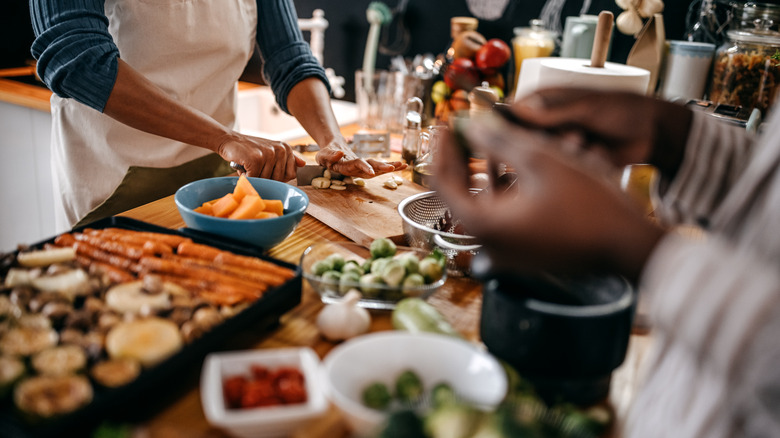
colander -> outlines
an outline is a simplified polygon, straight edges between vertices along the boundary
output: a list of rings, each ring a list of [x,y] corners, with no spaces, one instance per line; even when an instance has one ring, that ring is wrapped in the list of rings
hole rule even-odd
[[[434,190],[417,194],[404,199],[398,206],[398,212],[403,221],[403,230],[408,245],[430,251],[437,247],[447,256],[447,269],[449,275],[460,276],[469,275],[471,259],[479,250],[481,246],[475,237],[463,233],[463,226],[457,219],[453,218],[449,208]],[[475,188],[474,193],[480,191]]]

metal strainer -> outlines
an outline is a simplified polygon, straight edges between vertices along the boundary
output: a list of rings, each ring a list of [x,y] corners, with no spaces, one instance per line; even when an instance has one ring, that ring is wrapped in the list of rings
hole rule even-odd
[[[398,207],[398,211],[403,221],[403,228],[406,241],[411,246],[431,251],[438,246],[447,258],[447,267],[449,275],[468,275],[470,271],[470,264],[472,256],[476,254],[481,246],[475,237],[462,233],[462,226],[459,221],[453,218],[449,208],[434,190],[411,196],[403,200]]]

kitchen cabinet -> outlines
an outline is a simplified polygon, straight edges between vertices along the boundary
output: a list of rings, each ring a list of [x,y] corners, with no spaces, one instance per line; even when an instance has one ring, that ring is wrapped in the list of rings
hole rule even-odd
[[[0,253],[14,249],[18,243],[33,243],[56,234],[54,219],[52,179],[50,165],[51,116],[49,112],[11,103],[0,101],[0,188]]]

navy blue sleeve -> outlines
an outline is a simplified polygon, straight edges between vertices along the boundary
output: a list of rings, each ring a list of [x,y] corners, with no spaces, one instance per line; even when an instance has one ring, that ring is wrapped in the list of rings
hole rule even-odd
[[[304,40],[297,22],[297,13],[291,0],[257,0],[258,18],[257,41],[264,63],[263,68],[264,77],[271,87],[276,97],[276,101],[283,110],[289,113],[287,106],[287,97],[291,89],[300,81],[309,77],[316,77],[322,80],[330,92],[330,85],[324,70],[312,54],[308,43]]]
[[[36,37],[30,50],[37,61],[38,74],[52,91],[62,97],[71,98],[102,112],[116,80],[119,52],[108,30],[108,20],[104,14],[104,0],[30,0],[31,17]]]

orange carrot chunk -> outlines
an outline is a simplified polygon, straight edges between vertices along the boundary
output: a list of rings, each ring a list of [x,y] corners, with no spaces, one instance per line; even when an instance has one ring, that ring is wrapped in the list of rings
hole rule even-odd
[[[284,210],[283,204],[281,200],[265,200],[265,207],[263,211],[275,213],[278,217],[283,215],[283,208]]]
[[[262,212],[265,205],[263,200],[258,195],[245,195],[240,204],[229,216],[230,219],[252,219],[260,212]]]
[[[273,212],[263,211],[259,211],[254,218],[257,219],[262,219],[278,217],[280,216]]]
[[[213,212],[215,216],[220,217],[228,217],[232,212],[238,208],[239,204],[235,199],[233,193],[228,193],[222,197],[217,200],[212,206]]]
[[[212,204],[207,202],[208,203],[205,203],[199,207],[195,208],[194,211],[200,213],[213,216],[214,212]]]
[[[236,201],[241,202],[245,196],[250,195],[259,196],[259,195],[245,175],[241,175],[238,180],[237,184],[233,192],[234,197]]]

